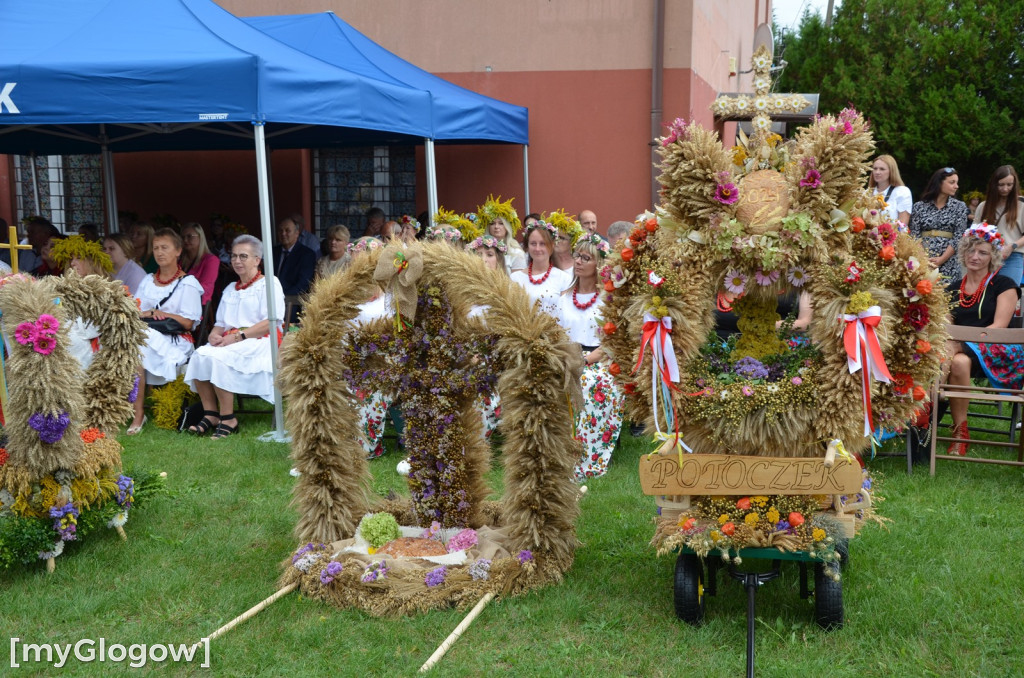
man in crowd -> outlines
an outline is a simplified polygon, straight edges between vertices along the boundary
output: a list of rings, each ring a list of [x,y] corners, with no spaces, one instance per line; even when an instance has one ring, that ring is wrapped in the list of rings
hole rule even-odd
[[[384,229],[386,221],[386,216],[384,210],[378,207],[372,207],[366,212],[367,226],[364,235],[385,239]]]
[[[299,229],[290,217],[279,222],[278,229],[279,244],[273,247],[274,272],[281,284],[285,296],[305,294],[309,288],[314,274],[318,256],[314,251],[298,242],[299,236]],[[296,308],[290,321],[295,322]]]
[[[610,246],[614,251],[617,242],[627,235],[633,227],[632,223],[625,221],[615,221],[609,226],[607,235]]]
[[[598,227],[596,214],[590,210],[582,210],[579,214],[579,222],[581,226],[588,234],[593,234],[597,233],[597,227]]]

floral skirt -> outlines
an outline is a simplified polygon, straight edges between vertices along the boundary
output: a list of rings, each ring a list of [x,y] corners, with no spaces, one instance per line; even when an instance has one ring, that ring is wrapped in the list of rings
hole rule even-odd
[[[965,342],[965,346],[972,351],[977,358],[983,371],[993,387],[1003,387],[1019,389],[1024,385],[1024,345],[1009,345],[986,343]]]
[[[361,403],[359,410],[360,420],[360,430],[358,441],[366,453],[369,460],[382,456],[386,452],[383,442],[383,436],[386,424],[387,413],[391,399],[379,392],[367,393],[359,388],[355,390],[357,400]]]
[[[490,439],[500,420],[501,414],[501,405],[500,398],[497,392],[487,396],[483,396],[478,399],[476,404],[477,408],[481,415],[485,439]]]
[[[605,364],[599,363],[585,366],[581,379],[581,385],[584,401],[584,407],[577,417],[577,436],[583,443],[584,455],[574,470],[574,477],[579,482],[605,474],[619,435],[623,418],[624,395],[609,373]]]

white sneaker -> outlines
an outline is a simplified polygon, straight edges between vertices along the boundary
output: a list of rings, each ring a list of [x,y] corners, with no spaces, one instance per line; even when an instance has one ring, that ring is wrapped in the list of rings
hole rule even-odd
[[[410,474],[411,468],[408,458],[407,458],[397,463],[396,470],[398,474],[406,477]]]
[[[297,478],[301,476],[301,472],[296,468],[291,468],[289,472],[289,475],[293,477]]]

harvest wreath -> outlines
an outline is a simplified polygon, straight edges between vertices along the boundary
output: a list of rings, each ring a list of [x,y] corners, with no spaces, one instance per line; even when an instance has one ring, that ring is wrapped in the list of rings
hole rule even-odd
[[[281,587],[297,584],[306,595],[378,614],[415,612],[443,606],[472,604],[487,594],[511,595],[558,580],[573,561],[578,493],[571,472],[581,452],[573,436],[570,408],[580,403],[581,358],[553,319],[533,308],[524,292],[507,278],[487,269],[480,258],[440,243],[404,244],[394,241],[385,248],[358,256],[343,273],[318,282],[306,304],[303,326],[282,344],[282,392],[289,399],[288,422],[293,438],[293,457],[300,474],[294,493],[301,517],[295,533],[302,544],[285,564]],[[356,410],[347,375],[367,389],[397,392],[406,422],[406,448],[410,455],[410,500],[370,499],[368,462],[356,436]],[[503,404],[505,495],[500,502],[484,501],[489,491],[484,480],[490,453],[475,404],[479,394],[497,389]],[[405,531],[383,529],[390,542],[405,538],[437,540],[433,548],[462,554],[440,564],[417,556],[378,555],[383,522]],[[396,315],[356,327],[351,321],[378,284],[391,296]],[[480,317],[470,317],[473,307],[485,309]]]
[[[39,559],[46,560],[50,569],[68,541],[77,541],[94,528],[105,526],[117,529],[124,536],[122,527],[140,498],[155,491],[162,482],[156,474],[134,479],[121,473],[121,447],[115,439],[117,428],[131,414],[131,400],[138,395],[135,378],[143,332],[135,304],[120,285],[95,276],[47,278],[37,281],[27,276],[15,275],[0,280],[0,307],[4,331],[12,336],[2,385],[5,446],[0,452],[0,569]],[[67,348],[69,327],[75,320],[94,323],[99,330],[98,351],[85,375]]]

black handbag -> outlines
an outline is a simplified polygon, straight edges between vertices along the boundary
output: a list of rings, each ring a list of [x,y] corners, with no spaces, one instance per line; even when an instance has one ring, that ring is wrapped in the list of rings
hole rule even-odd
[[[164,335],[175,337],[190,332],[180,322],[172,318],[166,318],[158,320],[151,317],[146,318],[141,318],[149,327]],[[154,310],[159,310],[162,305],[173,295],[178,286],[184,278],[184,277],[178,279],[174,286],[168,295],[155,305]]]

